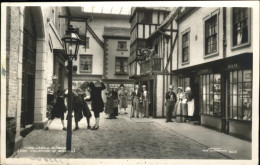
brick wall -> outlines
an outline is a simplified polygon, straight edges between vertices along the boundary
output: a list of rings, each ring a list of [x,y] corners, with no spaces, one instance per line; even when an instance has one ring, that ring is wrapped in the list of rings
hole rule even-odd
[[[18,92],[17,73],[18,67],[18,58],[20,39],[20,28],[19,30],[20,23],[19,19],[20,19],[19,11],[19,7],[9,7],[7,10],[7,17],[9,21],[7,23],[7,38],[6,42],[7,46],[6,54],[7,70],[7,94],[6,92],[7,100],[7,116],[10,117],[15,117],[16,110],[17,106]]]

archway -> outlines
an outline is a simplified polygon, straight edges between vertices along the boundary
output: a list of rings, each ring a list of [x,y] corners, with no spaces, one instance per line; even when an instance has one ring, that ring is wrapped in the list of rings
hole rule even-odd
[[[22,97],[21,102],[22,100],[21,109],[21,126],[24,127],[29,124],[29,125],[41,122],[47,117],[44,115],[44,111],[46,96],[43,94],[46,93],[46,88],[45,81],[46,83],[45,73],[45,69],[44,65],[46,60],[45,43],[45,36],[43,18],[41,7],[24,7],[24,15],[23,38],[23,66],[22,71],[23,75],[22,76]]]

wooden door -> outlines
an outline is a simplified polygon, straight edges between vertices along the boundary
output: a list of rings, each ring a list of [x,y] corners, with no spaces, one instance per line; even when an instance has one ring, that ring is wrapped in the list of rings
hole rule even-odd
[[[35,72],[36,50],[36,36],[34,23],[32,18],[33,16],[32,12],[31,12],[30,8],[26,8],[25,11],[24,35],[23,46],[23,60],[22,81],[22,99],[21,120],[21,126],[24,127],[29,124],[32,124],[34,120],[34,100]]]

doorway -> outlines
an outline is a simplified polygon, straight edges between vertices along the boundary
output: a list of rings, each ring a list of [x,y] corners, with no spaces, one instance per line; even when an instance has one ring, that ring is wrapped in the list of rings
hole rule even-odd
[[[32,8],[25,8],[25,19],[24,26],[23,53],[23,59],[22,80],[22,99],[21,120],[21,127],[25,128],[25,126],[29,124],[33,124],[34,120],[34,98],[35,92],[34,94],[35,78],[35,74],[36,52],[36,36],[35,25],[32,17],[33,15],[31,9]]]

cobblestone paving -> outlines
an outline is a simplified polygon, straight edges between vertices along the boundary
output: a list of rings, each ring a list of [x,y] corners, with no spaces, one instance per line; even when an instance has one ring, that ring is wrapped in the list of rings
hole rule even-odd
[[[13,157],[17,158],[28,157],[38,157],[61,158],[101,158],[110,159],[114,158],[123,159],[129,159],[133,158],[138,159],[227,159],[226,157],[216,152],[205,152],[206,147],[159,124],[143,119],[131,119],[126,115],[119,115],[117,119],[105,119],[105,115],[102,114],[100,123],[100,127],[98,131],[86,130],[86,120],[82,120],[79,124],[81,130],[74,131],[72,137],[72,152],[58,152],[59,150],[45,152],[44,147],[48,147],[50,149],[53,147],[65,148],[66,138],[66,132],[61,130],[60,119],[55,119],[48,131],[39,130],[35,130],[25,137],[23,142],[23,146],[19,152],[15,153]],[[32,152],[30,152],[32,148],[36,148],[39,149]],[[94,119],[92,116],[91,123],[94,123]],[[28,152],[20,152],[24,150]],[[38,151],[42,148],[41,152]]]

